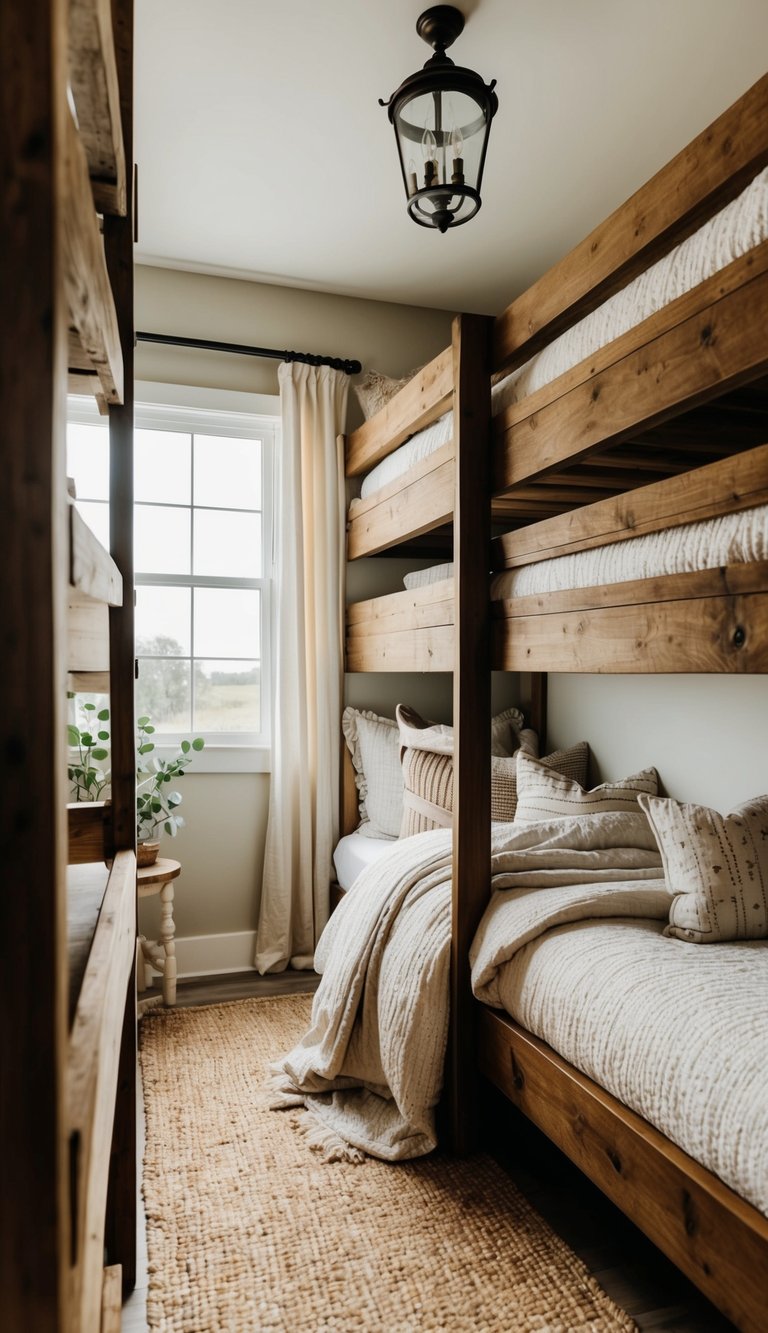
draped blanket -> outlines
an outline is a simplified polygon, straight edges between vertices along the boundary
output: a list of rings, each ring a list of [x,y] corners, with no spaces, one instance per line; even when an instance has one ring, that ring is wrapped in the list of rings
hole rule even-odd
[[[449,1015],[451,831],[439,829],[403,840],[363,872],[333,915],[319,943],[314,966],[323,975],[313,1003],[311,1027],[297,1046],[272,1066],[272,1107],[303,1107],[301,1123],[312,1146],[327,1159],[361,1160],[366,1153],[392,1162],[424,1155],[435,1147],[434,1109],[440,1094]],[[550,927],[587,916],[659,916],[668,913],[669,898],[664,887],[655,840],[645,816],[613,813],[530,825],[494,825],[492,849],[492,897],[472,950],[474,983],[478,996],[494,1004],[494,972],[511,953]],[[536,894],[539,906],[531,911],[532,889],[549,891]]]

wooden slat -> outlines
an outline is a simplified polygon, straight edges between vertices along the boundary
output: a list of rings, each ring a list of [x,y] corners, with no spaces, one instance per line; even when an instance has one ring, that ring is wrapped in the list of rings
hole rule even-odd
[[[122,1270],[121,1265],[117,1264],[106,1267],[103,1271],[100,1333],[120,1333],[122,1322]]]
[[[68,671],[76,673],[105,673],[110,671],[109,632],[109,609],[106,603],[98,602],[86,597],[79,599],[76,593],[70,593],[67,620],[67,651],[66,664]]]
[[[111,834],[111,815],[108,801],[107,802],[70,803],[67,807],[68,825],[68,864],[79,865],[105,861],[113,855],[114,850]]]
[[[490,479],[490,353],[492,320],[463,314],[453,324],[454,425],[456,490],[454,524],[455,633],[454,638],[453,711],[454,720],[451,975],[450,1021],[444,1086],[454,1152],[465,1153],[475,1146],[478,1126],[471,1074],[475,1058],[474,1008],[471,996],[469,950],[487,899],[490,876],[490,819],[491,801],[488,731],[491,708],[490,635],[488,609],[488,558],[490,539],[489,483]]]
[[[361,511],[356,508],[350,514],[347,542],[347,555],[350,560],[375,553],[411,539],[440,526],[452,518],[454,498],[453,444],[445,446],[417,467],[402,476],[396,484],[386,488],[389,494]]]
[[[127,984],[135,957],[136,864],[133,852],[119,852],[114,860],[70,1034],[67,1085],[68,1125],[72,1156],[73,1222],[72,1308],[75,1314],[74,1328],[98,1329],[100,1320],[106,1196],[119,1055]]]
[[[546,408],[507,430],[494,446],[494,492],[499,492],[576,459],[600,446],[620,443],[645,429],[763,373],[768,365],[768,343],[764,332],[768,315],[768,273],[764,273],[692,318],[656,337],[652,342],[561,397]]]
[[[454,631],[452,625],[425,629],[416,634],[411,631],[388,635],[384,634],[365,636],[347,641],[347,659],[346,668],[347,672],[388,671],[449,672],[453,670],[454,656]]]
[[[443,601],[452,601],[454,592],[453,578],[448,578],[435,583],[425,585],[421,587],[384,595],[364,601],[350,604],[347,608],[347,623],[350,628],[358,624],[401,613],[411,607],[416,608]]]
[[[737,194],[768,161],[768,76],[764,76],[745,94],[519,298],[495,321],[493,370],[520,363],[648,267]]]
[[[571,511],[558,517],[494,539],[491,547],[493,568],[510,568],[571,552],[608,544],[745,509],[768,500],[768,444],[642,488]]]
[[[423,368],[382,410],[346,438],[346,475],[354,476],[368,471],[414,433],[438,418],[451,404],[452,387],[452,354],[450,346]]]
[[[641,1118],[561,1058],[553,1050],[503,1016],[479,1005],[479,1060],[481,1071],[534,1123],[701,1288],[744,1333],[762,1333],[765,1327],[768,1260],[768,1220]]]
[[[70,364],[70,368],[95,370],[101,382],[105,398],[110,403],[122,402],[124,382],[123,362],[114,301],[107,273],[103,246],[94,209],[85,153],[70,113],[66,113],[66,162],[65,193],[62,212],[64,256],[64,282],[69,310],[70,325],[76,332],[87,361],[85,366]]]
[[[110,690],[110,672],[91,672],[69,671],[67,675],[67,690],[71,693],[85,693],[108,694]]]
[[[701,672],[768,673],[768,592],[724,596],[609,607],[510,619],[503,628],[500,621],[494,625],[493,665],[496,669],[617,674]]]
[[[94,397],[98,407],[100,415],[106,415],[108,410],[107,405],[102,392],[100,380],[96,374],[75,370],[71,370],[68,376],[67,390],[70,395]]]
[[[429,627],[454,624],[454,604],[452,600],[424,604],[417,607],[404,608],[387,617],[378,617],[369,621],[361,621],[349,626],[347,631],[349,644],[355,644],[361,639],[376,635],[387,635],[400,631],[416,632]]]
[[[70,585],[81,596],[114,606],[122,605],[123,580],[121,573],[112,557],[104,549],[79,513],[74,504],[70,502],[69,507],[70,531]]]
[[[95,205],[99,212],[121,214],[126,213],[126,173],[120,107],[120,94],[114,46],[110,0],[69,0],[69,74],[77,115],[78,130],[86,155]]]

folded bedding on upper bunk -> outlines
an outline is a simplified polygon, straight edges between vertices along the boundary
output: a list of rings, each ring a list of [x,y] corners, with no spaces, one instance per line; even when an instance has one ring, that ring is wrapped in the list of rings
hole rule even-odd
[[[491,580],[491,599],[495,600],[579,588],[596,587],[639,579],[723,567],[728,565],[768,560],[768,504],[693,523],[681,525],[568,555],[555,557],[494,575]],[[404,579],[405,588],[413,589],[452,577],[453,565],[445,564],[407,574]]]
[[[323,975],[313,1003],[311,1028],[296,1047],[273,1066],[274,1107],[305,1106],[311,1143],[328,1158],[358,1159],[361,1151],[393,1162],[423,1155],[435,1147],[434,1109],[440,1093],[448,1023],[451,896],[451,832],[442,828],[397,841],[390,852],[363,872],[353,893],[346,895],[332,916],[318,946],[314,965]],[[560,885],[591,885],[593,896],[611,915],[667,913],[669,904],[660,870],[661,862],[647,818],[639,814],[612,813],[529,825],[498,824],[493,835],[493,886],[506,887],[514,881],[554,893]],[[620,892],[632,880],[638,896],[630,900]]]
[[[608,893],[617,906],[625,894],[630,911],[603,911],[605,904],[588,889],[517,889],[494,893],[473,945],[473,988],[478,998],[507,1012],[512,1018],[654,1126],[743,1197],[768,1214],[768,943],[760,940],[702,947],[663,935],[667,914],[660,889],[655,911],[646,886],[642,902],[634,884],[610,886]]]
[[[494,416],[552,381],[682,295],[686,293],[768,238],[768,171],[767,167],[731,202],[673,250],[492,388],[492,412]],[[362,481],[361,498],[367,498],[452,438],[452,413],[448,413],[379,463]]]

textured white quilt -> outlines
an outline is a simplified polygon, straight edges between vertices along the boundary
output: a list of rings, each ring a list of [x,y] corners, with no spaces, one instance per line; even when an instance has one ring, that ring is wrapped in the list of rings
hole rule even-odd
[[[448,981],[450,920],[451,832],[437,830],[400,841],[361,875],[331,919],[318,947],[315,966],[323,975],[313,1004],[311,1028],[299,1044],[274,1066],[274,1107],[302,1106],[307,1110],[310,1142],[329,1159],[350,1156],[350,1148],[393,1161],[424,1155],[435,1146],[434,1109],[440,1093],[448,1018]],[[609,814],[533,825],[495,825],[493,840],[493,888],[502,889],[511,883],[546,889],[554,907],[557,890],[573,884],[599,915],[648,910],[653,915],[669,902],[658,882],[660,861],[648,822],[643,815]],[[542,929],[573,916],[573,901],[567,896]],[[636,882],[638,897],[631,904],[620,892],[624,881]]]

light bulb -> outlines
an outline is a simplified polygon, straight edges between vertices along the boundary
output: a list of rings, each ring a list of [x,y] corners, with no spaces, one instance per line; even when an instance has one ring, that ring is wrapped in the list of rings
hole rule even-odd
[[[451,133],[451,144],[454,158],[462,158],[464,141],[461,130],[458,126],[454,126]]]
[[[425,162],[429,160],[435,160],[436,156],[436,141],[434,133],[429,129],[425,129],[422,139],[422,149]]]

